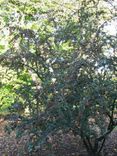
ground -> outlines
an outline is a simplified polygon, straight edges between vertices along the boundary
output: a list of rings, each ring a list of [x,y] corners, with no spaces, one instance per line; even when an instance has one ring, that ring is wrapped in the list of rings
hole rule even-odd
[[[57,138],[57,136],[55,136],[55,140],[53,144],[53,146],[51,150],[46,149],[41,151],[37,153],[39,154],[34,154],[34,156],[81,156],[84,151],[85,154],[85,150],[80,146],[83,146],[81,142],[79,142],[79,139],[75,137],[71,134],[67,134],[61,137],[62,138]],[[15,134],[14,132],[9,135],[6,132],[5,134],[4,128],[6,124],[7,126],[8,121],[4,121],[3,119],[0,119],[0,156],[29,156],[29,155],[26,150],[24,145],[25,145],[26,140],[25,136],[23,139],[17,141],[15,138]],[[117,131],[115,130],[108,138],[104,148],[104,154],[107,156],[117,156]],[[60,143],[61,141],[61,145]]]

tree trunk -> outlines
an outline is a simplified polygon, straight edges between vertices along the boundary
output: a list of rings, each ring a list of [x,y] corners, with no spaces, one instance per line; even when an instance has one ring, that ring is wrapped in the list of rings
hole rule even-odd
[[[88,156],[100,156],[102,155],[98,153],[94,151],[95,152],[92,151],[90,152],[88,152]]]

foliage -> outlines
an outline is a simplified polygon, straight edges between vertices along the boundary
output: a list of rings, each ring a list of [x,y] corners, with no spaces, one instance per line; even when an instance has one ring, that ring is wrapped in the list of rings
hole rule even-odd
[[[117,73],[116,37],[106,33],[104,29],[108,22],[115,20],[116,14],[115,9],[111,9],[112,6],[108,7],[109,3],[103,0],[96,0],[92,1],[88,0],[63,1],[58,2],[54,0],[44,2],[35,0],[25,1],[8,0],[8,4],[1,0],[1,30],[0,57],[1,65],[3,69],[6,67],[12,70],[11,75],[17,74],[15,82],[7,82],[7,85],[2,84],[2,95],[5,90],[5,102],[9,106],[18,99],[24,107],[29,109],[30,116],[26,117],[24,113],[22,121],[16,128],[16,131],[21,133],[26,129],[31,135],[31,140],[29,146],[30,152],[34,152],[41,145],[45,142],[47,137],[60,130],[64,132],[73,131],[75,135],[80,135],[85,145],[89,155],[98,155],[101,151],[107,135],[114,129],[117,106],[117,81],[116,77]],[[12,99],[7,99],[9,94]],[[1,104],[4,105],[3,99]]]

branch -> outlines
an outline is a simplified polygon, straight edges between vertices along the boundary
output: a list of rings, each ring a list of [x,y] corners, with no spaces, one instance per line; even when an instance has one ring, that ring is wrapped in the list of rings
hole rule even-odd
[[[36,73],[39,79],[40,77],[41,81],[43,81],[43,77],[39,75],[41,74],[40,73],[32,67],[26,64],[22,63],[20,64],[25,65],[23,66],[27,67],[32,70],[35,72],[33,73]]]
[[[105,142],[105,138],[104,138],[100,148],[98,151],[98,153],[100,153],[103,147]]]

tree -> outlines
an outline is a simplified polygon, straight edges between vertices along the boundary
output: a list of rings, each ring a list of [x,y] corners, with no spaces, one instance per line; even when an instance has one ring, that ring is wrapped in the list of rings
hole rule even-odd
[[[57,2],[53,0],[44,2],[33,0],[25,2],[20,0],[18,1],[12,0],[7,3],[1,2],[3,8],[1,12],[2,16],[2,26],[4,26],[1,37],[4,36],[7,41],[7,45],[1,45],[1,53],[0,58],[2,67],[6,66],[13,70],[18,74],[17,79],[19,80],[24,79],[20,83],[19,87],[14,88],[14,92],[18,94],[24,106],[28,106],[30,113],[30,118],[23,118],[21,124],[27,123],[30,127],[29,132],[34,134],[36,138],[31,147],[34,147],[33,151],[37,145],[42,143],[50,133],[55,133],[59,130],[67,131],[72,130],[74,134],[80,135],[83,141],[89,155],[96,156],[100,154],[106,138],[109,133],[113,130],[116,124],[115,117],[116,117],[117,101],[117,81],[116,77],[117,71],[116,66],[117,62],[116,49],[116,36],[110,35],[104,31],[104,27],[109,22],[115,19],[116,14],[114,7],[113,10],[107,7],[108,2],[103,0],[97,1],[83,0],[77,1]],[[112,55],[109,55],[109,49],[112,49]],[[7,30],[7,34],[3,33]]]

